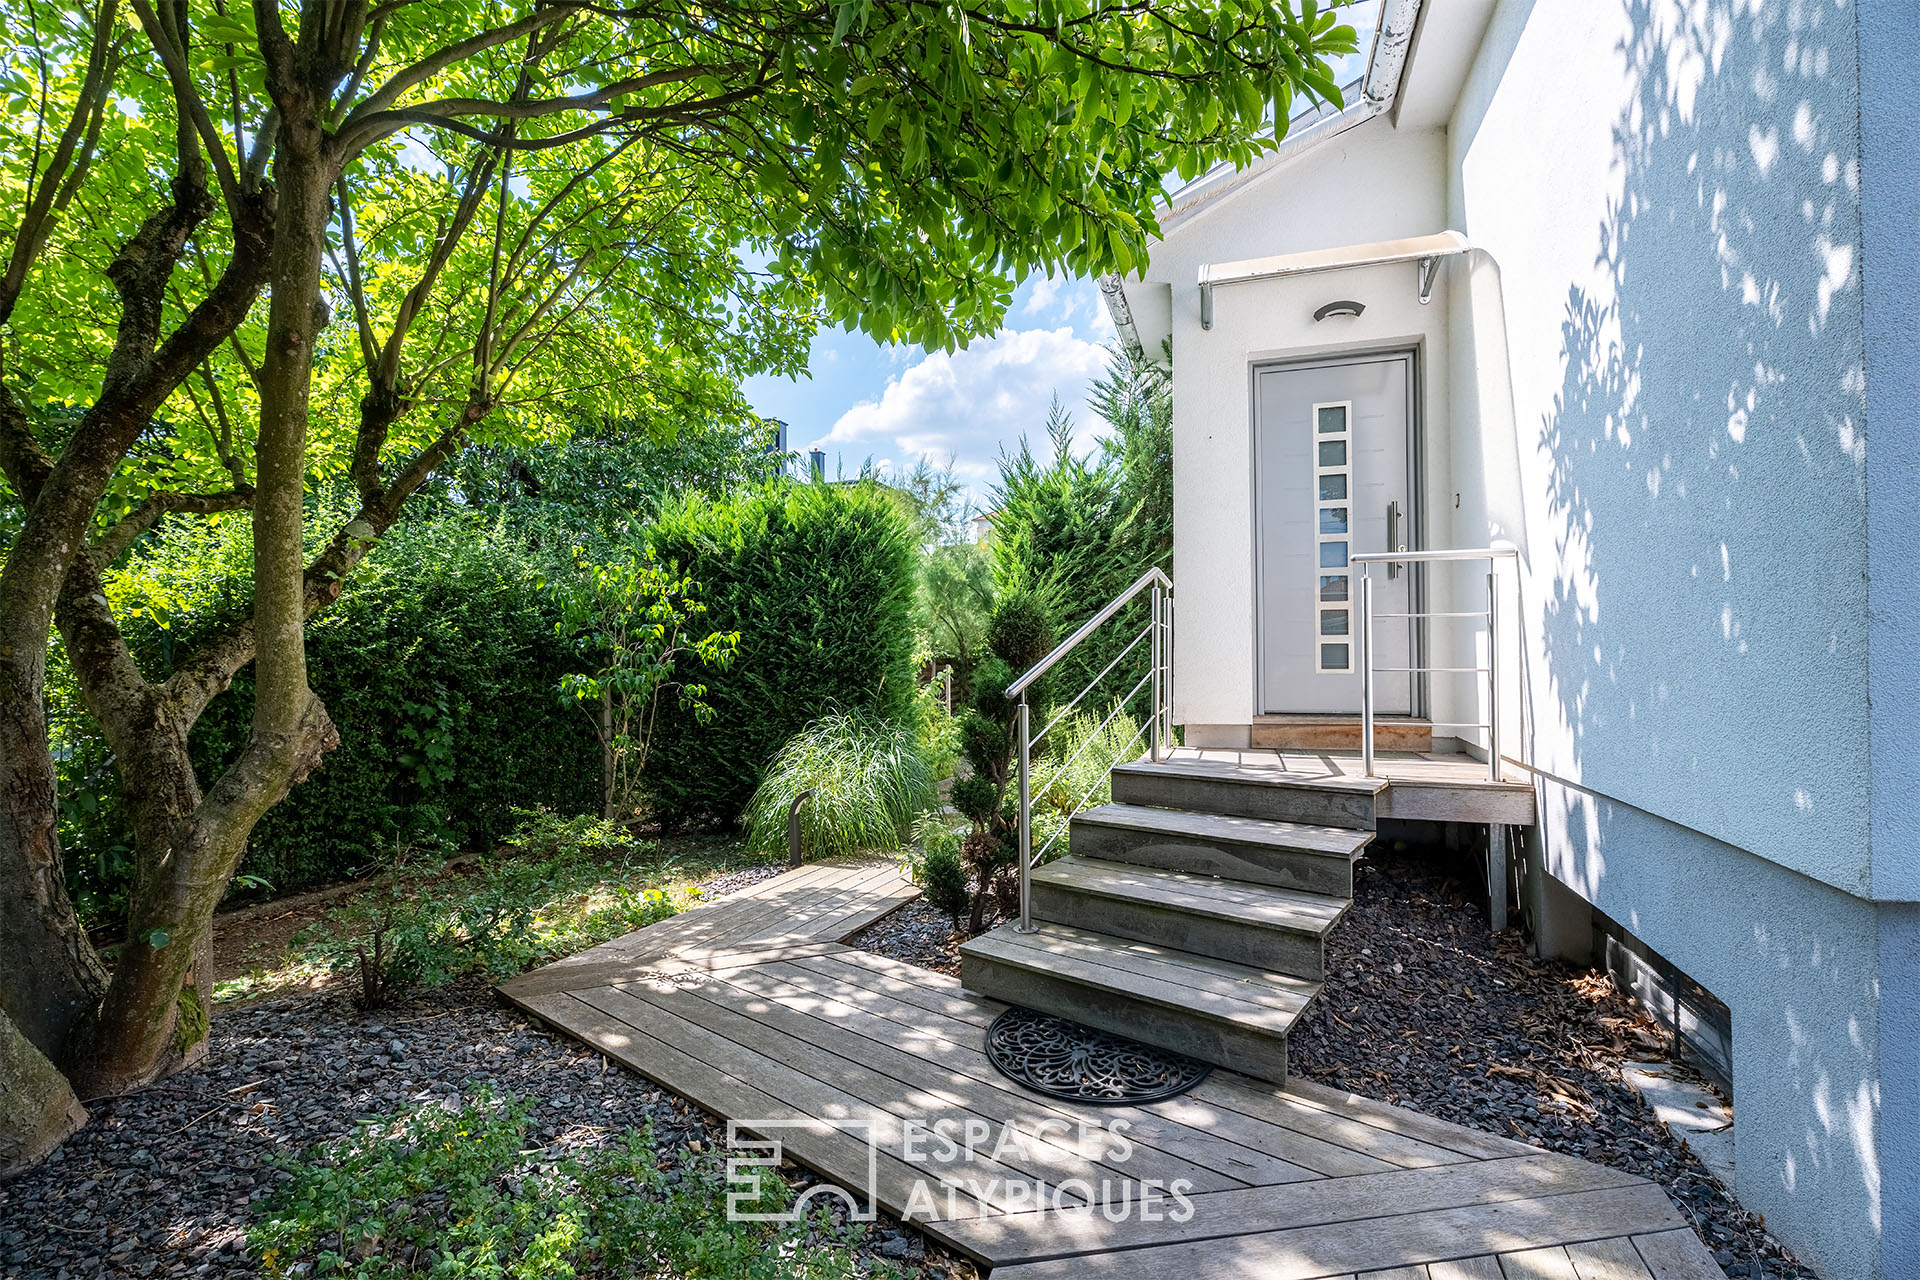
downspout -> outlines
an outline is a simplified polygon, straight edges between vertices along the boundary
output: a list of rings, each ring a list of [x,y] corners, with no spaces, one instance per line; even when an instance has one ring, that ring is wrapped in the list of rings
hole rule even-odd
[[[1262,169],[1283,163],[1298,153],[1360,125],[1391,109],[1396,101],[1424,0],[1384,0],[1357,102],[1344,110],[1318,118],[1299,132],[1290,132],[1266,159]],[[1124,290],[1124,278],[1117,272],[1100,278],[1100,288],[1110,316],[1126,350],[1138,360],[1145,354]],[[1176,214],[1185,213],[1237,184],[1242,171],[1223,169],[1195,180],[1177,195],[1171,211]]]

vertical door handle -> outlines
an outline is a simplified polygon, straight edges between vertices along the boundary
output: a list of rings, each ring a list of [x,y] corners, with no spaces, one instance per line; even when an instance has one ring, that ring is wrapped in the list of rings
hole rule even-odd
[[[1392,500],[1387,504],[1386,521],[1386,532],[1387,550],[1392,551],[1404,551],[1405,547],[1400,542],[1399,529],[1400,513],[1398,500]],[[1395,579],[1400,575],[1401,565],[1397,562],[1389,562],[1387,568],[1388,579]]]

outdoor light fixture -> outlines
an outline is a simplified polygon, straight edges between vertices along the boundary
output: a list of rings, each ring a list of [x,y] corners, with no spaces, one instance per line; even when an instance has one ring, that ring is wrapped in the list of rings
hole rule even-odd
[[[1316,321],[1323,321],[1333,316],[1359,316],[1365,311],[1364,303],[1354,300],[1336,300],[1319,307],[1312,315]]]

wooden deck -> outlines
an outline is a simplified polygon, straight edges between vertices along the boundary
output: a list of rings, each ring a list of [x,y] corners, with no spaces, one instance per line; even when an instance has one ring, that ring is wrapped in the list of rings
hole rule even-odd
[[[1722,1275],[1661,1187],[1620,1172],[1298,1081],[1281,1088],[1219,1070],[1188,1095],[1145,1107],[1099,1108],[1045,1099],[999,1076],[982,1051],[984,1029],[1005,1006],[967,994],[953,978],[842,946],[839,941],[915,896],[893,862],[832,861],[796,871],[505,984],[506,998],[658,1083],[783,1144],[784,1153],[848,1189],[874,1188],[881,1206],[992,1269],[994,1279],[1260,1277],[1288,1280],[1367,1276],[1371,1280],[1708,1280]]]
[[[1488,779],[1486,761],[1457,752],[1408,752],[1376,751],[1375,773],[1390,783],[1379,799],[1377,814],[1379,818],[1530,826],[1536,821],[1533,784],[1510,775],[1499,782]],[[1172,761],[1205,763],[1251,774],[1282,775],[1302,779],[1363,777],[1359,752],[1175,747],[1167,755]]]

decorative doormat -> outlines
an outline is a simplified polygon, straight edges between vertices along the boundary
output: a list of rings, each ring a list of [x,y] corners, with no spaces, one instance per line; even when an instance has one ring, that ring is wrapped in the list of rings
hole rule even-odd
[[[1174,1097],[1195,1087],[1213,1070],[1211,1066],[1180,1054],[1040,1012],[1014,1007],[999,1015],[986,1032],[986,1051],[992,1064],[1007,1077],[1047,1095],[1071,1101],[1119,1104],[1142,1104]]]

